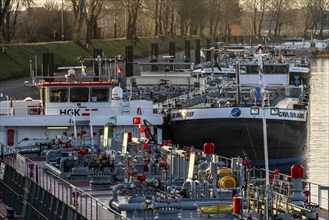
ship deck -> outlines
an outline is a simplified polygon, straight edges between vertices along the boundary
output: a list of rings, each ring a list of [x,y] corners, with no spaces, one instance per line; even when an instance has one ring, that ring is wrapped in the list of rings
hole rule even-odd
[[[128,219],[123,211],[121,214],[110,208],[109,202],[113,197],[113,190],[117,183],[116,181],[112,181],[110,185],[91,185],[88,181],[82,180],[66,181],[44,170],[43,166],[46,162],[46,158],[42,158],[31,158],[27,159],[28,163],[27,165],[26,176],[28,178],[33,182],[45,189],[52,195],[71,207],[87,219],[95,219],[99,220],[106,219]],[[260,219],[252,216],[254,216],[250,210],[244,210],[247,214],[242,217],[238,215],[228,215],[228,213],[214,214],[208,214],[198,213],[193,215],[193,219],[207,219],[211,218],[220,219]],[[8,155],[4,157],[4,163],[16,169],[18,169],[16,165],[17,161],[15,155]],[[319,220],[329,219],[329,213],[327,209],[322,208],[319,214]],[[0,203],[0,216],[5,217],[7,214],[7,207],[4,203]],[[180,215],[181,219],[191,219],[191,214],[184,211]],[[32,183],[29,189],[31,194],[40,194]],[[144,216],[136,215],[133,219],[145,219],[145,213]],[[24,219],[24,215],[16,215],[14,219]],[[35,165],[33,171],[28,168],[31,163]],[[43,200],[43,198],[38,198],[36,195],[35,200]],[[147,219],[151,218],[148,213]],[[36,166],[40,169],[35,169]],[[152,218],[154,217],[152,213]]]

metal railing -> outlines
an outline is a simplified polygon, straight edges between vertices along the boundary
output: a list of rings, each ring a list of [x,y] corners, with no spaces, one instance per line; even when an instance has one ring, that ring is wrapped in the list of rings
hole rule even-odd
[[[329,186],[326,186],[312,182],[304,180],[302,180],[302,184],[304,189],[304,193],[309,203],[313,203],[319,205],[320,208],[329,211]],[[292,183],[292,179],[290,175],[288,175],[280,173],[281,174],[275,175],[275,181],[280,181]],[[261,169],[260,173],[265,179],[265,169]],[[273,173],[275,172],[271,171],[269,172]],[[322,192],[327,192],[325,193]]]
[[[55,197],[67,205],[71,207],[86,218],[91,220],[95,220],[100,219],[100,216],[106,216],[106,219],[129,219],[127,218],[100,201],[96,198],[63,179],[57,176],[55,176],[47,172],[43,167],[43,166],[35,162],[30,159],[18,154],[13,150],[7,150],[5,155],[1,155],[5,164],[11,166],[17,170],[16,165],[16,159],[17,155],[25,159],[25,166],[24,170],[19,171],[24,172],[24,176],[35,183],[39,186],[47,191]]]

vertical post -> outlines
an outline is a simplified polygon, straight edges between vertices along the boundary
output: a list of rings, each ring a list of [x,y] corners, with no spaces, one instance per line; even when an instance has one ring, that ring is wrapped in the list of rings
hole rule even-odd
[[[98,200],[96,200],[96,219],[98,219]],[[92,216],[93,210],[92,212],[93,209],[92,202],[90,203],[91,205],[91,218]]]
[[[114,25],[114,37],[116,40],[117,36],[117,22],[116,24],[117,20],[117,14],[115,14]]]
[[[9,103],[9,97],[10,96],[6,95],[7,107],[7,116],[11,115],[11,110],[10,112],[11,105],[10,107],[11,103],[10,101]]]
[[[33,77],[34,79],[33,73],[32,60],[28,61],[30,62],[30,80],[32,83]]]
[[[170,149],[170,158],[171,162],[170,167],[170,184],[172,185],[173,170],[173,164],[174,166],[173,159],[173,155],[172,146]]]
[[[151,62],[157,62],[158,58],[158,44],[156,43],[152,43],[151,46]],[[152,70],[150,71],[158,71],[158,66],[156,65],[152,65],[151,68]]]
[[[208,49],[206,52],[206,61],[211,61],[211,51],[209,50],[210,48],[210,44],[211,40],[212,39],[208,38],[206,40],[206,49]]]
[[[86,206],[85,211],[85,215],[87,218],[87,202],[88,198],[91,198],[87,196],[85,198],[85,208]],[[92,201],[91,202],[92,204]]]
[[[236,104],[239,105],[240,105],[241,88],[240,77],[240,62],[238,59],[236,62],[236,72],[237,86],[238,84],[237,91],[237,97]]]
[[[191,58],[190,55],[191,57],[190,52],[190,42],[189,40],[185,40],[185,46],[184,51],[185,49],[184,54],[184,60],[185,62],[189,62]]]
[[[35,55],[35,76],[37,76],[37,55]]]
[[[169,56],[173,57],[174,59],[176,57],[175,52],[176,52],[175,49],[176,49],[175,46],[175,42],[169,42]]]
[[[61,25],[62,31],[61,29],[62,34],[61,32],[61,38],[63,42],[64,40],[64,0],[62,0],[61,16]]]
[[[321,191],[321,187],[322,186],[318,185],[318,204],[320,208],[322,206],[321,202],[322,198]]]
[[[90,117],[89,121],[90,125],[90,131],[91,143],[92,155],[94,155],[94,140],[93,136],[94,138],[93,129],[93,125],[92,116],[92,112],[90,112]]]
[[[38,165],[36,164],[35,170],[36,176],[35,174],[36,179],[36,183],[39,184],[39,178]]]
[[[98,64],[98,74],[99,78],[102,74],[101,75],[102,71],[102,66],[101,68],[102,64],[102,59],[100,55],[97,56]],[[99,79],[98,80],[99,82]]]
[[[258,47],[258,56],[259,80],[262,97],[261,107],[262,113],[263,134],[264,145],[264,149],[265,169],[265,175],[266,184],[265,193],[267,200],[265,206],[265,219],[268,220],[270,219],[271,211],[271,207],[270,203],[271,199],[270,200],[271,195],[270,192],[269,171],[268,151],[267,134],[266,122],[264,106],[265,98],[265,85],[263,73],[263,69],[262,52],[262,47],[260,44]]]
[[[198,64],[200,64],[200,39],[196,39],[195,44],[195,62],[196,66]]]
[[[183,157],[183,162],[184,160],[183,167],[184,173],[183,174],[183,178],[185,182],[186,179],[186,172],[187,174],[186,170],[187,172],[186,167],[186,155],[184,152]]]
[[[73,113],[73,120],[74,134],[74,143],[76,147],[77,145],[77,130],[75,116]]]
[[[4,145],[2,144],[0,144],[1,148],[1,160],[4,160]]]
[[[267,144],[268,146],[267,139],[267,134],[266,121],[264,107],[264,98],[262,101],[262,110],[263,126],[263,130],[264,148],[265,165],[266,175],[266,192],[267,196],[266,207],[265,214],[266,212],[266,218],[267,220],[270,219],[270,212],[271,207],[270,204],[270,192],[269,173],[269,166],[268,157],[268,153]]]
[[[311,188],[311,183],[309,182],[308,184],[308,188],[310,192],[309,199],[309,203],[311,203],[312,202],[311,197],[312,194],[311,191],[312,193]],[[328,192],[329,192],[329,191],[328,190]],[[328,197],[329,199],[329,196]],[[328,204],[329,206],[329,203]],[[328,210],[329,210],[329,209],[328,208]]]
[[[69,202],[69,198],[71,198],[71,196],[69,196],[69,191],[68,193],[69,189],[71,189],[71,187],[66,188],[65,186],[66,194],[66,204],[71,204],[71,202]],[[70,190],[70,191],[71,191],[72,190]]]
[[[176,53],[175,48],[175,42],[169,42],[169,50],[170,62],[174,62],[174,60],[176,56],[175,51]],[[174,66],[172,64],[170,67],[171,72],[172,71],[174,70]]]
[[[129,45],[127,45],[125,49],[126,56],[125,57],[126,73],[125,72],[126,77],[130,77],[133,76],[133,46]]]
[[[64,184],[62,180],[63,179],[60,180],[62,184],[61,185],[62,193],[61,197],[62,201],[66,201],[64,199],[64,191],[65,189]]]

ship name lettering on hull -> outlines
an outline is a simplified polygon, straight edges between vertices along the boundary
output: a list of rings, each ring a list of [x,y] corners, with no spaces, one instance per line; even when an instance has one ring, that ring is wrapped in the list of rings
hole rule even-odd
[[[172,113],[171,116],[171,118],[177,118],[188,117],[192,117],[194,114],[194,112],[183,112],[185,113],[179,112],[175,112],[177,113]]]
[[[69,115],[80,116],[80,109],[60,109],[60,115]]]
[[[288,112],[284,112],[280,111],[279,113],[279,117],[283,117],[296,118],[304,118],[304,113]]]

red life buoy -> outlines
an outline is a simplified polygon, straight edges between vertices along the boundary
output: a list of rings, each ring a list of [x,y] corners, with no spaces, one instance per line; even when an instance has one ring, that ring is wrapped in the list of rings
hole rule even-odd
[[[7,134],[7,142],[8,146],[13,146],[14,144],[14,129],[8,129]]]

